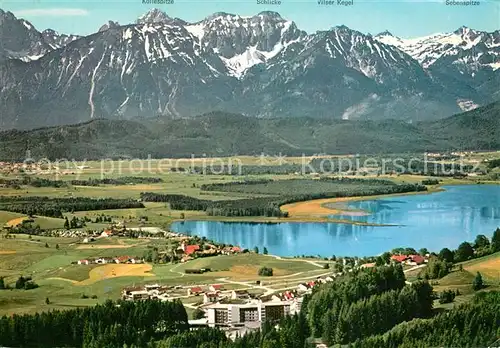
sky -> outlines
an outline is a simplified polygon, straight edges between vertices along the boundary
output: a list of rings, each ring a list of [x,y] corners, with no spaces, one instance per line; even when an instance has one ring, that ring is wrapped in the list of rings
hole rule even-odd
[[[258,4],[256,0],[175,0],[174,4],[155,5],[143,4],[152,0],[64,0],[0,0],[0,8],[14,13],[16,17],[28,20],[40,31],[50,28],[62,33],[87,35],[95,32],[109,20],[117,21],[121,24],[131,24],[141,15],[153,8],[159,8],[170,16],[181,18],[189,22],[196,22],[215,12],[226,12],[246,16],[269,10],[279,12],[283,18],[294,21],[300,29],[312,33],[318,30],[327,30],[333,26],[344,25],[361,32],[375,34],[388,30],[394,35],[403,38],[419,37],[439,32],[451,32],[464,25],[477,30],[492,31],[500,29],[500,0],[479,0],[479,5],[447,5],[444,0],[352,0],[353,4],[349,6],[337,5],[319,5],[317,0],[281,0],[281,5],[270,5]]]

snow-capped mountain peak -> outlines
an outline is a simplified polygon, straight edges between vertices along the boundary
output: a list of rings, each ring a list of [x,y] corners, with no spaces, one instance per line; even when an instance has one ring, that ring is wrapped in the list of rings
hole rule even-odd
[[[490,33],[479,31],[463,26],[450,33],[438,33],[427,36],[411,39],[403,39],[384,33],[375,36],[377,40],[386,44],[394,46],[404,51],[421,63],[424,68],[428,68],[433,65],[442,61],[446,61],[448,65],[451,60],[469,64],[469,73],[477,69],[478,65],[496,63],[500,61],[500,35],[498,31]]]
[[[166,14],[165,12],[160,10],[161,9],[154,8],[138,18],[136,21],[136,24],[155,23],[167,23],[172,21],[173,19]]]

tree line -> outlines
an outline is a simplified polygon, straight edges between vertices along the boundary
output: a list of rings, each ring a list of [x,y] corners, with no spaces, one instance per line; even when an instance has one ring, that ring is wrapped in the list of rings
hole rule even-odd
[[[151,341],[161,340],[188,330],[187,313],[180,301],[164,302],[151,300],[142,302],[108,301],[104,304],[91,307],[60,311],[56,310],[34,314],[4,316],[0,318],[0,345],[14,347],[50,347],[121,348],[125,345],[134,345],[138,347],[144,347]]]
[[[114,178],[90,178],[86,180],[71,180],[67,181],[61,180],[53,180],[45,178],[33,177],[25,175],[18,179],[10,179],[0,178],[0,184],[11,188],[20,189],[21,186],[44,187],[62,188],[70,185],[79,186],[89,186],[112,185],[143,184],[151,184],[163,182],[163,179],[156,177],[141,177],[129,176]]]
[[[159,183],[163,182],[163,179],[156,177],[146,177],[124,176],[126,177],[110,178],[104,178],[100,179],[90,178],[86,180],[71,180],[70,183],[76,186],[88,186],[111,185],[116,185],[139,184],[152,184]]]
[[[15,212],[25,214],[29,216],[38,215],[59,218],[63,218],[63,213],[68,212],[98,210],[135,208],[144,208],[143,204],[135,200],[129,199],[123,199],[103,198],[97,199],[84,197],[56,198],[41,196],[36,196],[20,197],[22,196],[10,197],[4,196],[0,198],[0,210]]]

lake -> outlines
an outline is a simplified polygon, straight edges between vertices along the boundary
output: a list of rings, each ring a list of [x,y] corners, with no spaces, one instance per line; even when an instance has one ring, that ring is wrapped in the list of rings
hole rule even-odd
[[[193,235],[204,236],[209,239],[219,242],[238,245],[244,248],[267,247],[269,253],[282,256],[319,255],[329,257],[333,255],[344,256],[367,256],[376,255],[397,247],[412,247],[418,249],[424,247],[437,252],[443,247],[456,248],[463,241],[473,241],[476,235],[481,234],[491,237],[495,229],[500,226],[500,185],[461,185],[457,186],[446,186],[444,191],[431,194],[421,194],[389,197],[372,200],[349,202],[348,208],[370,212],[364,216],[336,215],[331,217],[378,224],[388,224],[396,226],[365,226],[342,223],[309,223],[289,222],[274,224],[204,221],[190,221],[176,222],[172,224],[172,231]]]

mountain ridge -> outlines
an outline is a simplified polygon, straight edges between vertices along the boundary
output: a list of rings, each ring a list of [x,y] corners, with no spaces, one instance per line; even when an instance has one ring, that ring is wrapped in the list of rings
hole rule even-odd
[[[427,121],[411,124],[398,120],[341,121],[306,117],[287,120],[282,118],[264,119],[220,112],[211,112],[195,118],[185,118],[167,121],[162,119],[141,121],[96,119],[79,124],[47,127],[31,130],[9,130],[0,132],[1,148],[10,149],[0,153],[0,160],[13,160],[22,161],[28,152],[34,158],[87,160],[109,158],[146,158],[187,157],[247,155],[275,155],[280,153],[284,155],[312,155],[321,153],[336,154],[368,154],[404,152],[483,150],[500,150],[500,101],[487,106],[437,121]]]

